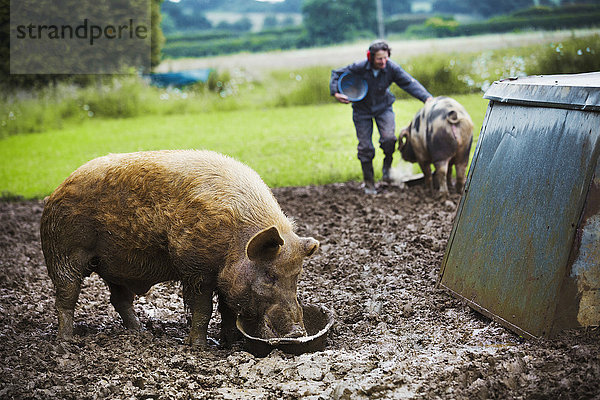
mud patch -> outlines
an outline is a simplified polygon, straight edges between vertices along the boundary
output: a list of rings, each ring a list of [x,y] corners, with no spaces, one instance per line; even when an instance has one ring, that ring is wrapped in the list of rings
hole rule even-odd
[[[357,182],[314,187],[280,188],[273,190],[285,212],[296,219],[300,235],[312,235],[322,242],[319,253],[307,261],[299,286],[300,301],[306,304],[321,304],[335,312],[336,322],[330,332],[325,351],[294,356],[276,350],[260,359],[244,351],[240,343],[229,349],[198,350],[182,344],[189,328],[178,284],[160,284],[138,299],[135,306],[146,329],[142,334],[130,334],[121,327],[119,317],[109,304],[106,285],[95,274],[85,281],[75,315],[75,337],[71,342],[59,344],[53,339],[57,331],[52,283],[48,278],[39,243],[40,202],[0,202],[0,359],[0,398],[41,398],[90,399],[94,398],[231,399],[331,398],[338,399],[397,398],[594,398],[600,395],[600,329],[569,331],[552,340],[523,340],[497,324],[475,312],[436,287],[439,269],[459,199],[456,195],[445,201],[433,200],[418,187],[404,189],[392,188],[376,196],[364,196]],[[211,336],[218,337],[216,314],[208,331]]]

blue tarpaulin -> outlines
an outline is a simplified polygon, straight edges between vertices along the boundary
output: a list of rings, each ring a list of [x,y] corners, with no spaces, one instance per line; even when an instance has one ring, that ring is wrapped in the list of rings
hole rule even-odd
[[[165,87],[169,86],[180,87],[192,84],[198,82],[206,82],[212,69],[208,68],[209,69],[200,69],[163,73],[153,73],[144,75],[144,77],[149,78],[152,85],[160,87]]]

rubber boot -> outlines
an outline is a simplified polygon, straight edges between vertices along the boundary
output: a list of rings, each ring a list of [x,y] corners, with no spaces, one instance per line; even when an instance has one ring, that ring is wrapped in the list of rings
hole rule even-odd
[[[373,195],[377,193],[375,186],[374,179],[374,172],[372,162],[368,161],[369,162],[361,162],[362,169],[364,181],[364,190],[365,194]]]
[[[390,172],[393,159],[393,155],[386,155],[383,162],[382,173],[383,173],[382,180],[386,183],[392,183],[391,174]]]

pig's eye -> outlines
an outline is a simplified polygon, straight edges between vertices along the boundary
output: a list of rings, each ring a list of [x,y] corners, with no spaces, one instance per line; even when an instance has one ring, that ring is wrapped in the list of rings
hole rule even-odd
[[[274,273],[270,272],[271,271],[266,271],[265,274],[265,279],[269,284],[273,284],[275,283],[277,279]]]

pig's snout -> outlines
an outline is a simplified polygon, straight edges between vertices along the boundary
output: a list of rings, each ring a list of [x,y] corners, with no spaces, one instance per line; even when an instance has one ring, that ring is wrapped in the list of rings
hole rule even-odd
[[[300,306],[296,304],[296,306],[288,308],[275,305],[270,307],[264,315],[263,324],[261,335],[264,338],[270,338],[281,337],[292,338],[306,336],[306,330],[304,326],[302,310]]]
[[[295,338],[299,337],[306,336],[307,333],[305,328],[303,324],[299,323],[298,324],[294,324],[291,331],[284,336],[284,337],[289,338]]]

